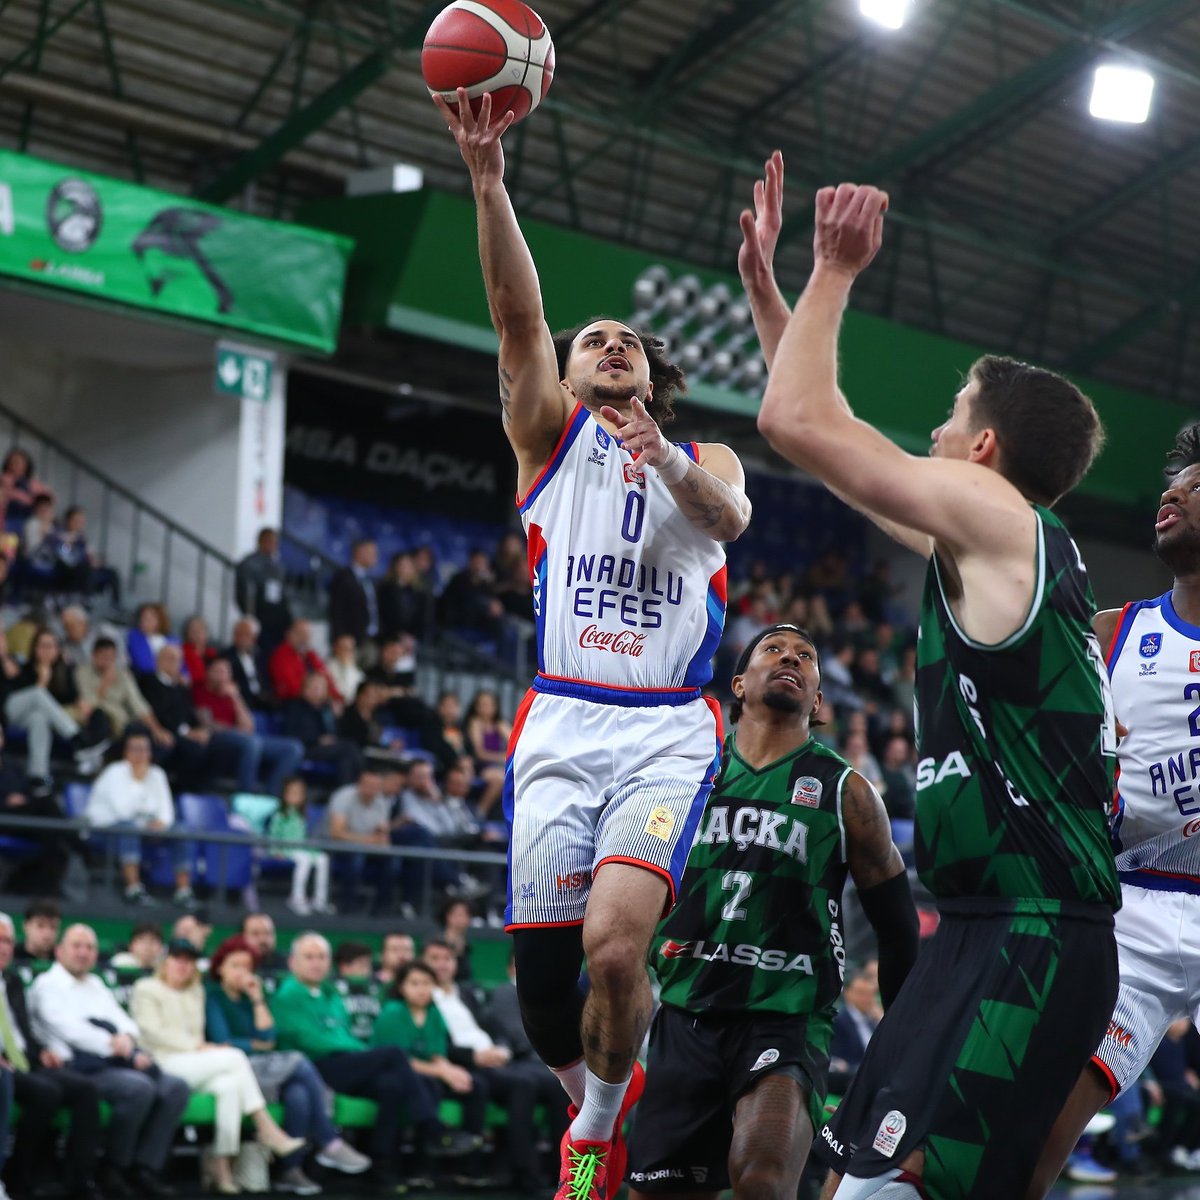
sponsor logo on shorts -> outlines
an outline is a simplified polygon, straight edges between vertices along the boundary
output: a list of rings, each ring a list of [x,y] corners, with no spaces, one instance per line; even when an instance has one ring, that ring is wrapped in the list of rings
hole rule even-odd
[[[709,1172],[708,1167],[698,1166],[694,1166],[689,1169],[695,1182],[699,1184],[707,1183]]]
[[[1158,655],[1162,647],[1162,632],[1146,633],[1141,638],[1139,646],[1139,654],[1144,658],[1152,658]]]
[[[531,901],[535,898],[536,890],[536,885],[532,883],[523,883],[519,885],[519,897],[521,901]]]
[[[591,871],[581,871],[562,875],[556,875],[556,884],[558,892],[581,890],[590,880]]]
[[[643,489],[646,485],[644,472],[638,470],[635,464],[631,462],[626,462],[623,466],[623,478],[625,483],[635,484]]]
[[[633,657],[641,657],[647,635],[634,633],[628,630],[614,632],[601,630],[596,624],[589,624],[581,632],[578,639],[579,646],[584,649],[595,649],[618,655]]]
[[[751,1068],[751,1072],[757,1071],[773,1064],[779,1060],[780,1056],[779,1050],[774,1048],[770,1048],[761,1053]]]
[[[792,804],[815,808],[819,806],[823,790],[823,783],[814,777],[808,776],[796,779],[791,799]]]
[[[833,1136],[828,1125],[824,1125],[821,1131],[821,1138],[830,1148],[833,1152],[840,1157],[844,1157],[845,1151],[842,1143]]]
[[[1119,1044],[1127,1047],[1131,1045],[1133,1040],[1133,1033],[1124,1029],[1121,1025],[1114,1021],[1110,1021],[1107,1033],[1107,1037],[1115,1041]]]
[[[882,1120],[872,1145],[874,1150],[883,1156],[889,1158],[893,1157],[907,1127],[907,1120],[903,1113],[897,1110],[890,1110]]]
[[[1200,650],[1196,650],[1189,653],[1189,671],[1193,673],[1200,673]]]
[[[654,809],[645,827],[646,834],[664,841],[669,841],[675,822],[675,814],[668,808],[660,806]]]
[[[687,1175],[682,1168],[662,1168],[651,1171],[630,1171],[628,1175],[629,1179],[638,1183],[651,1182],[663,1180],[686,1180]]]

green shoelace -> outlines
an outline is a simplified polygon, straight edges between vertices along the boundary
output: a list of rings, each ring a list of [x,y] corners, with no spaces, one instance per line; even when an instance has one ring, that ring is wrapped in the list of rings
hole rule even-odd
[[[590,1149],[581,1153],[569,1146],[571,1181],[566,1193],[567,1200],[587,1200],[593,1185],[597,1168],[604,1162],[605,1150]]]

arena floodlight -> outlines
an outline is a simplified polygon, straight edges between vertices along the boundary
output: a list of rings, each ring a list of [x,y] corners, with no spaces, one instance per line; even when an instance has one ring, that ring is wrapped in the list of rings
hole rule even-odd
[[[1095,70],[1089,108],[1090,115],[1098,119],[1130,124],[1142,124],[1148,119],[1155,82],[1154,77],[1142,68],[1119,64],[1101,64]]]
[[[904,25],[909,15],[912,4],[911,0],[859,0],[859,7],[862,15],[881,27],[891,30],[898,30]]]

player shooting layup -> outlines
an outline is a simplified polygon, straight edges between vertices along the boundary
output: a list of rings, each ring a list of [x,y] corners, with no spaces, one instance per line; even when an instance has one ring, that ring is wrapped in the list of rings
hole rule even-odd
[[[1107,647],[1116,716],[1124,733],[1118,749],[1119,770],[1112,833],[1124,904],[1115,921],[1121,986],[1108,1029],[1055,1126],[1029,1197],[1044,1197],[1089,1119],[1116,1095],[1135,1085],[1171,1022],[1186,1017],[1200,1019],[1200,765],[1200,423],[1184,429],[1168,457],[1167,480],[1155,526],[1155,554],[1176,573],[1172,589],[1161,596],[1097,614],[1094,624],[1100,643]]]
[[[742,467],[727,446],[668,443],[659,428],[683,375],[663,358],[660,345],[613,319],[594,319],[557,347],[544,319],[537,274],[504,186],[501,139],[513,116],[492,120],[489,96],[475,118],[461,89],[456,112],[435,97],[470,171],[477,208],[480,255],[491,314],[500,339],[499,371],[504,427],[518,461],[518,504],[528,537],[540,670],[515,719],[507,764],[505,806],[511,825],[508,927],[514,934],[518,992],[530,1041],[562,1081],[578,1111],[563,1141],[560,1198],[605,1200],[607,1177],[619,1181],[625,1170],[618,1123],[642,1084],[630,1077],[652,1011],[645,957],[658,919],[670,908],[718,764],[720,715],[700,697],[723,626],[725,599],[724,541],[738,537],[750,520]],[[585,951],[592,990],[584,1006],[577,981]]]
[[[743,214],[743,269],[771,373],[758,424],[770,443],[930,561],[919,630],[917,866],[939,904],[942,922],[874,1036],[843,1105],[819,1133],[817,1149],[835,1167],[825,1197],[954,1200],[1011,1200],[1024,1196],[1051,1125],[1106,1026],[1117,986],[1112,917],[1120,896],[1105,830],[1115,732],[1104,667],[1090,624],[1094,606],[1084,564],[1050,506],[1082,478],[1100,445],[1101,431],[1093,406],[1073,385],[1052,373],[989,355],[975,364],[926,460],[912,457],[853,415],[837,384],[837,334],[853,280],[880,248],[887,197],[876,189],[846,184],[817,193],[813,276],[790,319],[771,267],[782,193],[782,160],[774,157],[754,215]]]

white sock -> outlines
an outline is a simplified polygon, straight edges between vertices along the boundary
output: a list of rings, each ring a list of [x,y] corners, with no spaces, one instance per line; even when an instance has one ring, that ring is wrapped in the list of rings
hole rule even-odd
[[[834,1196],[834,1200],[865,1200],[869,1197],[875,1200],[920,1200],[920,1194],[911,1183],[898,1181],[901,1171],[896,1168],[879,1176],[871,1178],[862,1178],[845,1175]]]
[[[615,1126],[630,1080],[615,1084],[607,1083],[587,1069],[584,1098],[578,1115],[571,1124],[570,1140],[600,1143],[607,1143],[612,1140]]]
[[[588,1075],[585,1060],[581,1058],[575,1063],[562,1068],[551,1068],[570,1100],[579,1110],[584,1104],[585,1087]]]

